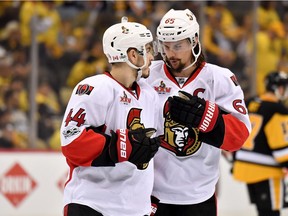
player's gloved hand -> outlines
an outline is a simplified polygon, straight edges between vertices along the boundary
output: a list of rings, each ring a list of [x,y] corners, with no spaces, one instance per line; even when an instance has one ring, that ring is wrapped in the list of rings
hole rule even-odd
[[[151,211],[150,216],[154,216],[157,210],[159,202],[160,202],[160,200],[154,196],[151,195],[150,199],[151,197]]]
[[[188,93],[183,91],[179,91],[179,96],[168,97],[169,110],[172,121],[173,120],[188,127],[198,128],[202,132],[208,132],[212,130],[215,126],[217,122],[220,113],[217,104],[214,103],[192,95]]]
[[[119,162],[128,161],[134,164],[138,164],[147,163],[153,158],[157,151],[160,145],[160,137],[150,138],[156,131],[154,128],[147,128],[145,129],[141,128],[135,129],[137,130],[119,129],[115,131],[117,132],[111,131],[111,139],[109,147],[109,151],[111,159],[116,163]]]

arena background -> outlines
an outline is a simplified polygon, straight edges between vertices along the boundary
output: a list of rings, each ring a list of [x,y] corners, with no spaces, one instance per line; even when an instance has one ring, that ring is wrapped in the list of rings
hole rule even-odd
[[[60,150],[59,128],[69,96],[76,83],[85,77],[102,73],[110,68],[102,51],[102,34],[107,27],[119,21],[122,16],[127,16],[130,21],[136,21],[145,24],[154,34],[161,18],[170,8],[179,9],[189,8],[196,16],[200,25],[200,38],[207,61],[226,67],[235,73],[246,97],[263,91],[263,76],[273,70],[282,70],[288,72],[288,1],[139,1],[28,1],[11,1],[0,1],[0,162],[0,216],[62,216],[62,190],[67,177],[67,166]],[[244,185],[232,179],[230,172],[231,164],[223,157],[221,161],[221,175],[218,187],[219,216],[256,216],[255,207],[249,204],[246,189]],[[288,215],[288,211],[284,211],[281,216]]]

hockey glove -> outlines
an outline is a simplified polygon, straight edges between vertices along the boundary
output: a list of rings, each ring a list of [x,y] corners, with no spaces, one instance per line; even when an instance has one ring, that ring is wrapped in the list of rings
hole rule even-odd
[[[119,162],[128,161],[136,165],[138,164],[147,163],[153,158],[157,151],[160,145],[160,137],[150,138],[156,130],[152,128],[143,129],[139,128],[135,130],[121,129],[115,130],[117,132],[111,131],[111,135],[112,135],[109,147],[109,151],[111,159],[116,163]]]
[[[151,197],[151,211],[150,216],[154,216],[157,210],[158,206],[158,205],[160,201],[159,199],[152,195],[151,195],[150,199]]]
[[[218,106],[214,103],[209,101],[205,101],[205,100],[197,96],[193,96],[188,93],[183,91],[179,91],[179,96],[168,97],[169,109],[171,119],[175,121],[188,127],[198,128],[202,132],[210,132],[215,126],[217,122],[219,115],[219,110]]]

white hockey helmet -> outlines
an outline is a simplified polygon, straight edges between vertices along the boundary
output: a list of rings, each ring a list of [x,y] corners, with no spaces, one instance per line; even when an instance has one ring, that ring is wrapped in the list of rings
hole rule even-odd
[[[121,23],[116,24],[110,27],[104,32],[103,39],[103,48],[104,52],[108,59],[108,63],[124,62],[128,63],[132,67],[139,70],[143,68],[146,64],[146,50],[145,45],[153,41],[153,37],[151,31],[147,29],[144,25],[138,23],[132,22],[128,22],[127,17],[122,17]],[[140,67],[135,66],[128,60],[127,51],[130,48],[135,48],[142,54],[143,52],[144,60],[144,65]]]
[[[163,42],[174,42],[189,38],[190,39],[192,52],[195,58],[195,61],[189,67],[195,64],[201,52],[201,48],[199,38],[199,25],[195,16],[189,9],[182,10],[178,10],[170,9],[163,17],[160,22],[159,26],[157,28],[157,37],[158,41]],[[161,49],[160,50],[162,56],[165,55]],[[197,43],[199,48],[195,49]],[[159,44],[159,48],[161,47]]]

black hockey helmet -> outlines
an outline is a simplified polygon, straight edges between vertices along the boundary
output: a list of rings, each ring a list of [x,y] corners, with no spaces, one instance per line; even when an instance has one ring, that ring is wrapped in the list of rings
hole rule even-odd
[[[276,89],[280,86],[287,86],[288,84],[288,74],[284,72],[281,72],[276,71],[269,73],[265,78],[265,82],[266,90],[269,91],[275,92]]]

